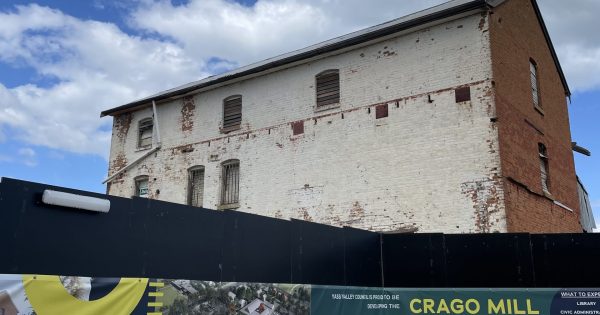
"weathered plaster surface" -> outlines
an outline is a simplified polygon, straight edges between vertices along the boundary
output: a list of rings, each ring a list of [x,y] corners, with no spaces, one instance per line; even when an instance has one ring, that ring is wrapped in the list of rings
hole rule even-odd
[[[340,54],[197,94],[191,97],[158,105],[158,112],[163,148],[127,172],[110,186],[110,194],[132,196],[135,176],[148,175],[153,198],[182,203],[187,200],[187,169],[197,165],[205,166],[204,207],[217,209],[221,179],[220,163],[229,159],[240,159],[240,206],[238,210],[282,218],[296,218],[330,224],[384,231],[452,232],[481,232],[506,231],[502,186],[498,178],[500,170],[492,88],[490,52],[486,17],[479,14],[449,22]],[[129,119],[130,128],[124,133],[123,123],[115,124],[111,154],[110,174],[126,161],[131,161],[145,152],[136,150],[137,121],[152,115],[150,108],[134,112]],[[327,69],[340,69],[341,99],[339,108],[315,112],[315,74]],[[223,99],[234,94],[243,95],[243,116],[241,130],[227,134],[220,133]],[[471,86],[471,101],[455,103],[454,88]],[[375,106],[388,103],[388,118],[375,119]],[[304,121],[304,134],[293,135],[292,123]]]

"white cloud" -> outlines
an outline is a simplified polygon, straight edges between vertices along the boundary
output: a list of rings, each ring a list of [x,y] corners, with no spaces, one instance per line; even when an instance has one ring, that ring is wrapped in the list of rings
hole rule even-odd
[[[169,1],[147,2],[133,12],[130,23],[141,30],[156,33],[174,38],[180,44],[192,55],[205,59],[217,56],[243,65],[303,47],[414,12],[442,2],[438,0],[418,1],[414,0],[404,1],[400,4],[394,0],[378,1],[376,5],[369,1],[359,0],[304,1],[286,0],[260,0],[252,7],[246,7],[231,1],[221,0],[193,0],[184,5],[175,6]]]
[[[13,162],[13,158],[9,156],[2,154],[0,154],[0,163],[5,162]]]
[[[57,79],[58,83],[50,87],[45,87],[29,84],[8,89],[0,83],[0,126],[7,125],[17,133],[15,137],[30,144],[39,145],[75,152],[97,154],[107,158],[111,133],[109,129],[110,119],[99,119],[99,111],[208,75],[202,71],[204,61],[189,58],[182,48],[171,43],[128,35],[112,24],[93,21],[82,21],[54,10],[36,5],[18,6],[13,13],[0,13],[0,61],[11,63],[24,63],[32,67],[40,74]]]
[[[29,148],[22,148],[17,151],[20,158],[20,161],[25,165],[29,167],[33,167],[37,166],[36,153],[33,149]]]
[[[301,47],[310,42],[328,35],[326,30],[334,25],[320,8],[308,4],[291,1],[272,2],[268,1],[258,1],[254,7],[246,7],[231,1],[214,0],[192,1],[182,6],[174,6],[168,1],[155,2],[144,5],[133,13],[131,24],[142,30],[168,36],[178,41],[190,54],[203,59],[218,57],[244,64]]]
[[[538,0],[545,21],[570,86],[573,91],[584,91],[600,88],[600,76],[596,75],[600,70],[600,32],[598,32],[598,18],[597,14],[600,10],[600,1],[594,0],[577,0],[573,1],[555,0]]]
[[[291,0],[261,0],[253,7],[248,8],[230,1],[220,0],[192,0],[185,5],[175,6],[169,1],[147,1],[132,14],[131,24],[143,30],[165,35],[175,39],[193,55],[204,59],[216,56],[243,64],[270,57],[356,30],[386,21],[444,2],[443,0],[409,1],[381,0],[376,2],[360,0],[307,0],[302,2]],[[600,88],[600,76],[591,74],[600,73],[600,35],[598,31],[597,14],[600,10],[600,1],[594,0],[565,1],[561,0],[538,0],[541,9],[572,91],[584,91]]]
[[[107,158],[110,139],[110,119],[98,119],[100,111],[176,86],[237,65],[243,65],[373,25],[438,4],[445,0],[383,0],[375,2],[360,0],[261,0],[251,7],[242,6],[230,0],[191,0],[183,5],[174,5],[168,0],[140,0],[127,2],[131,14],[127,22],[144,36],[135,36],[125,33],[113,24],[75,18],[60,11],[37,5],[16,6],[11,12],[0,12],[0,62],[30,66],[41,76],[52,79],[58,83],[49,87],[31,84],[8,88],[0,83],[0,128],[10,126],[11,134],[26,143],[74,152],[96,154]],[[600,0],[563,1],[559,0],[544,0],[539,2],[572,90],[581,91],[600,87],[600,59],[600,38],[594,13],[600,11]],[[122,6],[123,2],[94,1],[96,8]]]
[[[30,158],[35,157],[36,154],[34,150],[30,148],[22,148],[18,150],[18,154],[23,157]]]
[[[48,151],[47,157],[51,158],[52,159],[59,160],[63,160],[65,159],[65,155],[59,152],[55,151],[50,151],[49,153]]]

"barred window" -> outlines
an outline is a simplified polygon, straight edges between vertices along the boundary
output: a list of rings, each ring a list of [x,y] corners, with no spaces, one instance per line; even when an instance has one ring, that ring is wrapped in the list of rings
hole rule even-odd
[[[138,125],[138,148],[148,148],[152,146],[153,128],[153,119],[151,118],[145,118],[140,121]]]
[[[135,196],[143,198],[148,198],[149,192],[148,181],[149,183],[148,176],[140,176],[135,178]]]
[[[340,100],[340,91],[339,70],[335,69],[327,70],[320,73],[316,76],[316,103],[317,107],[329,105],[338,104]]]
[[[229,160],[222,163],[222,178],[221,201],[221,205],[237,205],[239,202],[239,187],[240,167],[239,160]]]
[[[196,166],[189,169],[188,175],[188,205],[199,207],[203,206],[204,183],[205,171],[204,166]]]
[[[242,95],[235,95],[224,99],[223,108],[223,131],[229,131],[239,129],[241,125],[242,117]]]
[[[539,156],[541,176],[541,180],[542,188],[544,192],[549,193],[549,167],[547,150],[544,144],[540,143],[538,144]]]
[[[538,82],[539,84],[538,77],[538,72],[537,65],[533,59],[530,59],[530,77],[532,94],[533,102],[535,106],[541,107],[539,89]]]

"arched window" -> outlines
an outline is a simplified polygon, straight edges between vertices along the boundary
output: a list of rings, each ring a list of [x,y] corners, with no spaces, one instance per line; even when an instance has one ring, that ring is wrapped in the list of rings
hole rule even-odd
[[[153,130],[153,118],[146,118],[139,121],[138,126],[138,148],[149,148],[152,146]]]
[[[221,205],[226,207],[229,206],[233,207],[237,207],[239,200],[239,192],[240,170],[240,161],[235,159],[225,161],[221,164],[222,168],[222,174],[221,201]]]
[[[537,63],[532,59],[530,59],[530,77],[531,87],[533,102],[535,107],[542,107],[541,105],[539,87],[538,70]]]
[[[242,95],[235,95],[225,98],[223,102],[223,126],[222,131],[226,132],[238,129],[241,127],[242,115]]]
[[[134,179],[135,184],[135,188],[134,195],[135,196],[143,198],[148,198],[149,194],[149,185],[148,187],[149,181],[149,177],[144,175],[143,176],[139,176]]]
[[[340,98],[340,90],[339,69],[329,69],[331,70],[326,70],[316,75],[316,104],[317,108],[323,106],[339,104]]]
[[[188,170],[188,205],[202,208],[203,204],[204,184],[205,170],[204,166],[194,166]]]

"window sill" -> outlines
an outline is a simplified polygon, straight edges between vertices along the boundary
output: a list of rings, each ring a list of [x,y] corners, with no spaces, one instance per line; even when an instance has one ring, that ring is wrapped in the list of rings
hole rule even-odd
[[[545,190],[543,190],[543,195],[549,199],[550,199],[554,201],[554,199],[552,195],[549,191]]]
[[[216,208],[219,210],[228,210],[240,208],[240,207],[239,203],[234,203],[232,204],[228,204],[220,205]]]
[[[336,109],[340,108],[340,103],[336,103],[334,104],[327,105],[321,106],[315,106],[314,108],[314,112],[320,112],[329,110]]]
[[[241,130],[241,126],[233,126],[235,127],[221,128],[220,127],[220,131],[222,134],[226,134],[234,131]]]
[[[572,209],[560,202],[556,200],[552,201],[558,206],[572,213],[576,213]]]
[[[543,195],[553,203],[561,208],[566,210],[572,213],[574,213],[573,209],[572,209],[555,199],[553,195],[548,191],[547,190],[543,190]]]
[[[150,145],[149,146],[141,147],[137,147],[135,151],[133,152],[140,152],[149,150],[153,147]]]
[[[538,105],[534,105],[534,108],[537,112],[543,116],[545,115],[545,113],[542,107]]]

